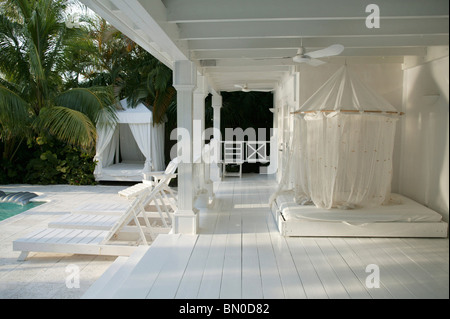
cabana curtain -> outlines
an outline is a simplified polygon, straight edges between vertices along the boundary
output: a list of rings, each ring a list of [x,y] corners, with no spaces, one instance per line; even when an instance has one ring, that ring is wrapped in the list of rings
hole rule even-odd
[[[145,157],[144,172],[150,172],[152,169],[152,145],[151,140],[152,142],[151,133],[151,126],[147,124],[141,124],[129,124],[130,129],[135,140],[140,150]]]
[[[109,155],[106,151],[112,140],[115,132],[116,124],[108,124],[102,123],[102,125],[97,127],[96,154],[93,161],[98,161],[93,174],[97,175],[101,174],[102,167],[107,165],[103,165],[109,162]]]

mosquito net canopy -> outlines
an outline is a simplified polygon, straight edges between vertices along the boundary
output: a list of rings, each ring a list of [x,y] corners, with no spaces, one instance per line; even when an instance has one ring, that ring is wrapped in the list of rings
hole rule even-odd
[[[360,81],[344,65],[312,96],[295,113],[296,118],[293,135],[290,144],[287,169],[282,184],[291,186],[295,192],[296,201],[300,204],[308,204],[312,203],[321,208],[352,208],[360,206],[379,206],[389,199],[393,164],[392,159],[397,115],[397,111],[391,104]]]

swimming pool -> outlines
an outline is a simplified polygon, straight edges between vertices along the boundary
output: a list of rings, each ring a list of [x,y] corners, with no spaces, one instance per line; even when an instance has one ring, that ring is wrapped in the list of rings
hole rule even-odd
[[[22,205],[14,203],[0,203],[0,221],[4,220],[10,217],[14,216],[30,209],[38,206],[44,203],[45,202],[29,202],[28,204],[24,205]]]

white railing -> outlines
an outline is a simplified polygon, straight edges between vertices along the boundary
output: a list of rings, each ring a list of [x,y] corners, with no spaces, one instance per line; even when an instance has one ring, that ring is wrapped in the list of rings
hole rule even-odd
[[[245,162],[252,163],[268,163],[270,160],[270,156],[268,153],[270,146],[270,141],[222,141],[223,157],[223,163],[228,164],[241,164]]]
[[[242,164],[246,162],[249,163],[268,163],[270,160],[270,156],[268,150],[270,150],[270,141],[222,141],[222,150],[223,158],[221,162],[222,168],[222,177],[227,176],[235,176],[242,177]],[[239,171],[235,172],[226,172],[226,166],[231,164],[238,165]]]

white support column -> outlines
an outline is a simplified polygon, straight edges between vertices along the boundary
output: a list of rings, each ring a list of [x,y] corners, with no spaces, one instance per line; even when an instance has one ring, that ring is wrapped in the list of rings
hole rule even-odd
[[[197,75],[197,87],[194,93],[193,99],[194,103],[193,110],[194,134],[193,136],[194,158],[194,165],[199,175],[198,177],[199,181],[197,187],[199,187],[198,192],[201,193],[206,193],[204,167],[205,167],[203,157],[202,159],[202,154],[204,150],[205,142],[202,135],[205,129],[205,99],[208,93],[206,80],[204,76]]]
[[[220,123],[221,123],[222,96],[218,95],[213,95],[212,98],[213,117],[214,139],[216,149],[215,153],[217,157],[214,162],[218,164],[216,166],[215,164],[211,165],[211,179],[218,182],[221,178],[221,169],[220,164],[222,157],[222,145],[221,127]]]
[[[174,73],[173,80],[174,86],[177,91],[177,127],[185,132],[180,140],[180,133],[178,136],[178,156],[183,157],[178,167],[178,210],[174,213],[173,230],[174,233],[190,234],[196,234],[198,227],[198,217],[194,210],[192,182],[193,176],[193,92],[197,83],[197,71],[195,66],[191,61],[184,60],[174,62]]]

